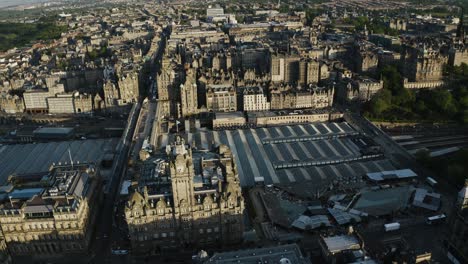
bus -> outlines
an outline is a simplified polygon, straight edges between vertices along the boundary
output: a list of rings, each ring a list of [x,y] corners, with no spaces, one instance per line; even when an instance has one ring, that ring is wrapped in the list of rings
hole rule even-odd
[[[446,217],[446,215],[444,214],[439,214],[441,215],[437,215],[429,217],[426,219],[426,223],[429,224],[437,224],[442,222],[445,221]]]

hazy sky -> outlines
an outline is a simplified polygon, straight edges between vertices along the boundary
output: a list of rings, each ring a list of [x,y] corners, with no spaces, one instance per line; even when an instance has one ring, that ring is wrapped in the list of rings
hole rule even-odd
[[[46,2],[50,0],[0,0],[0,8],[1,8],[8,6],[17,5],[28,4],[35,3]]]

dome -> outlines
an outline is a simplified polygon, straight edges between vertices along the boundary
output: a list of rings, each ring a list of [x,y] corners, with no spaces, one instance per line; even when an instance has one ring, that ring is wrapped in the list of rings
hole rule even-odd
[[[279,262],[281,264],[292,264],[292,262],[287,258],[281,258]]]

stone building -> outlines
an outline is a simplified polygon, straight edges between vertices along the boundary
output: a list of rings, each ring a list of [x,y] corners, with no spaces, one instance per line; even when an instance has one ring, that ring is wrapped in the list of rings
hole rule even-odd
[[[468,263],[468,245],[466,242],[466,235],[468,231],[468,180],[467,180],[464,187],[458,194],[457,201],[451,214],[448,219],[448,223],[447,244],[448,254],[457,259],[459,263]]]
[[[195,74],[196,74],[194,69],[189,69],[188,72],[185,83],[180,86],[181,100],[181,115],[185,117],[188,116],[193,115],[198,113],[198,100],[196,78]]]
[[[106,108],[110,109],[118,105],[118,101],[120,98],[119,90],[117,86],[113,81],[110,80],[106,80],[103,86],[104,102]]]
[[[50,94],[47,90],[43,90],[35,89],[37,90],[26,91],[23,95],[25,106],[26,111],[31,112],[47,112],[48,108],[47,102],[47,98]]]
[[[242,103],[243,111],[261,111],[270,110],[270,102],[268,102],[267,96],[263,88],[261,87],[246,87],[242,89]]]
[[[140,96],[139,87],[139,76],[138,72],[134,71],[128,71],[130,72],[125,72],[121,73],[117,83],[120,93],[120,99],[121,99],[125,102],[133,102],[137,101],[139,96]]]
[[[459,66],[463,63],[468,64],[468,48],[464,45],[454,45],[449,51],[449,65],[454,66]]]
[[[290,109],[313,108],[324,108],[329,107],[333,105],[334,87],[330,88],[320,87],[314,85],[310,85],[303,89],[293,89],[289,88],[272,90],[271,93],[271,109],[275,110]]]
[[[298,84],[302,86],[312,83],[317,84],[321,81],[327,79],[329,76],[329,72],[327,64],[321,61],[312,59],[306,59],[300,61],[299,66],[299,77]]]
[[[164,58],[162,62],[162,69],[158,74],[156,78],[157,82],[159,107],[160,107],[162,116],[176,116],[178,109],[175,107],[180,100],[180,93],[179,89],[180,85],[184,83],[184,69],[180,67],[168,58]]]
[[[391,19],[388,24],[391,29],[394,29],[400,31],[406,31],[407,29],[407,24],[406,20],[399,18],[394,18],[396,19]]]
[[[96,111],[104,110],[105,108],[104,103],[102,99],[98,93],[94,96],[89,94],[80,94],[75,96],[74,101],[75,109],[75,113],[90,113]]]
[[[157,76],[158,98],[159,108],[160,106],[162,116],[169,116],[170,114],[170,108],[169,93],[170,87],[169,89],[170,81],[170,73],[163,68],[162,72]]]
[[[373,79],[367,78],[357,78],[353,80],[344,81],[338,93],[338,97],[342,100],[357,101],[366,102],[372,99],[373,96],[383,88],[383,80],[378,81]]]
[[[357,55],[355,59],[355,68],[356,72],[361,73],[374,73],[377,71],[379,62],[379,57],[377,53],[373,51],[360,50],[356,55]]]
[[[144,166],[138,185],[130,196],[125,209],[125,216],[128,224],[133,251],[143,253],[149,253],[170,248],[186,248],[228,245],[241,242],[243,234],[243,220],[244,202],[241,192],[240,184],[236,166],[230,149],[224,145],[219,146],[214,152],[193,152],[181,137],[176,137],[175,141],[166,147],[166,152],[163,158],[156,162],[151,161]]]
[[[7,193],[3,197],[0,206],[0,224],[7,247],[12,256],[46,257],[55,257],[72,253],[84,253],[88,250],[92,236],[92,232],[101,198],[99,189],[101,185],[99,170],[94,164],[76,164],[72,165],[53,165],[48,173],[40,172],[34,174],[9,176],[9,188],[2,188]]]
[[[12,262],[12,260],[7,247],[4,237],[0,234],[0,263],[5,264],[11,264]]]
[[[206,86],[206,106],[209,111],[220,112],[231,112],[237,110],[237,96],[235,88],[231,85],[223,84],[210,84]]]
[[[270,68],[271,75],[271,80],[274,82],[297,83],[299,80],[299,66],[300,56],[295,54],[289,54],[271,53],[271,70]]]
[[[23,100],[21,97],[17,96],[6,95],[2,96],[0,94],[0,111],[11,114],[20,113],[24,112],[25,108]]]
[[[54,114],[74,114],[75,112],[74,99],[74,94],[72,93],[66,93],[64,94],[58,94],[53,97],[48,97],[47,100],[48,109],[49,113]]]
[[[410,82],[429,81],[440,81],[443,77],[444,65],[448,63],[448,55],[442,54],[440,48],[434,48],[428,47],[424,44],[420,45],[405,45],[403,51],[401,58],[404,68],[403,74]]]

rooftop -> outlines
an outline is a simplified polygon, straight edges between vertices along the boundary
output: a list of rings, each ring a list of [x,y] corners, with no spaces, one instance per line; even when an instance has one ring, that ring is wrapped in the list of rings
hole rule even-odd
[[[13,174],[24,174],[41,172],[45,172],[49,171],[50,166],[54,164],[63,164],[70,163],[70,158],[69,151],[75,163],[92,162],[96,164],[100,163],[105,153],[114,150],[119,139],[101,139],[93,140],[89,139],[87,140],[66,141],[58,142],[53,142],[34,144],[21,144],[0,146],[0,175],[0,185],[5,184],[8,177]]]
[[[349,235],[338,235],[340,236],[324,237],[322,238],[324,243],[326,246],[329,252],[333,254],[338,253],[345,250],[352,250],[359,249],[361,248],[358,240],[356,237]]]
[[[247,264],[270,263],[283,263],[306,264],[312,263],[307,258],[303,257],[301,252],[299,248],[296,244],[289,244],[274,247],[262,248],[249,249],[229,252],[219,253],[215,253],[210,259],[205,262],[207,264],[211,263],[220,264],[238,263]]]
[[[384,171],[379,172],[369,173],[366,174],[369,179],[373,181],[381,181],[388,180],[401,179],[405,179],[417,177],[416,173],[410,169],[404,169],[400,170]]]

